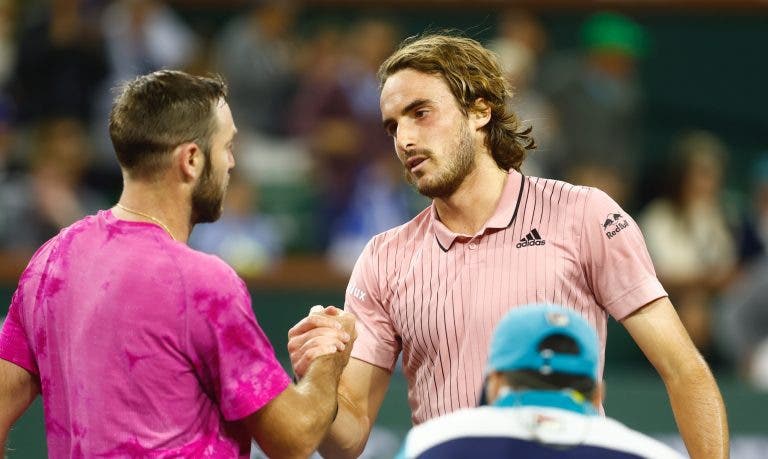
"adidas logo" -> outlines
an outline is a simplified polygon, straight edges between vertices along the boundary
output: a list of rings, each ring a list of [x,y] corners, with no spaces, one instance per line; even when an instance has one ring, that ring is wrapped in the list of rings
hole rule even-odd
[[[533,246],[540,246],[545,245],[546,241],[542,238],[538,231],[534,228],[524,237],[520,239],[520,242],[516,244],[516,247],[519,248]]]

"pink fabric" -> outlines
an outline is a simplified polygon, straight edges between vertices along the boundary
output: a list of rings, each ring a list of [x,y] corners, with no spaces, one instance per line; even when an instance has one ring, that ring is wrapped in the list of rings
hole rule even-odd
[[[44,404],[49,456],[57,457],[249,457],[250,439],[236,431],[232,422],[257,411],[284,390],[290,381],[254,316],[247,287],[224,262],[174,241],[157,225],[118,220],[107,210],[71,225],[37,251],[22,276],[0,336],[0,356],[39,376]]]
[[[602,343],[601,368],[602,373],[608,313],[619,321],[647,303],[666,295],[656,276],[641,234],[634,220],[603,192],[558,181],[527,177],[511,170],[496,212],[476,235],[454,234],[437,219],[432,206],[405,224],[374,237],[359,258],[346,293],[345,308],[357,315],[358,337],[351,356],[391,371],[402,349],[413,422],[417,424],[438,416],[476,405],[483,378],[488,346],[493,327],[510,308],[529,303],[556,303],[575,309],[594,326]]]

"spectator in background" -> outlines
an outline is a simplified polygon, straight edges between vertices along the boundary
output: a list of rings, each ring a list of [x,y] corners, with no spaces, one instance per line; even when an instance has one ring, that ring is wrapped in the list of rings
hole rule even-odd
[[[740,276],[724,293],[720,301],[720,314],[714,324],[717,342],[726,357],[735,364],[742,377],[754,387],[768,392],[768,253],[766,249],[768,245],[768,152],[763,152],[751,166],[753,174],[751,212],[740,227],[739,250],[741,265]]]
[[[259,213],[258,188],[237,172],[230,177],[229,188],[225,199],[223,214],[215,224],[201,224],[196,226],[190,238],[189,245],[193,248],[208,253],[218,255],[244,277],[255,276],[269,269],[279,260],[283,253],[284,242],[277,226],[269,217]]]
[[[739,373],[753,387],[768,392],[768,258],[764,255],[748,266],[743,274],[725,293],[721,301],[721,317],[715,323],[715,329],[720,347],[731,361],[735,363]]]
[[[85,122],[91,119],[95,92],[107,75],[107,61],[100,30],[94,26],[94,17],[99,11],[88,3],[77,0],[53,0],[48,8],[42,9],[25,25],[21,27],[16,55],[16,65],[11,80],[10,86],[20,123],[32,124],[52,116],[70,117]]]
[[[752,180],[750,187],[751,200],[749,209],[739,228],[738,243],[740,264],[747,265],[759,259],[768,253],[768,152],[762,152],[751,166]]]
[[[160,0],[116,0],[107,6],[100,19],[101,32],[105,38],[109,68],[109,76],[99,88],[99,115],[91,127],[96,145],[95,165],[102,173],[110,178],[105,183],[120,183],[120,170],[115,162],[105,123],[112,105],[114,95],[111,89],[141,74],[165,68],[183,69],[194,60],[200,48],[198,39],[192,29],[175,14],[173,10]]]
[[[656,269],[693,341],[702,352],[710,351],[713,301],[731,279],[737,260],[736,246],[723,202],[722,172],[727,154],[726,146],[711,133],[700,131],[684,133],[677,140],[672,152],[666,193],[649,204],[639,218]]]
[[[285,135],[285,120],[280,114],[284,109],[284,103],[295,90],[300,49],[292,33],[295,20],[296,8],[292,1],[266,0],[258,3],[249,13],[235,17],[224,29],[219,36],[215,48],[216,69],[228,78],[231,90],[232,110],[243,129],[270,135]]]
[[[509,101],[510,109],[519,115],[520,119],[529,125],[534,125],[536,132],[537,154],[530,157],[523,166],[523,173],[534,176],[562,176],[558,163],[562,160],[558,137],[558,120],[556,110],[552,102],[536,85],[539,69],[539,61],[547,45],[547,33],[537,18],[528,12],[516,10],[510,10],[502,13],[496,37],[489,43],[489,48],[498,54],[505,76],[512,88],[513,96]]]
[[[418,197],[402,179],[402,169],[392,158],[378,155],[372,161],[357,177],[351,201],[332,231],[328,255],[331,262],[340,272],[351,274],[355,263],[367,243],[372,237],[393,227],[401,225],[414,216],[417,199],[422,209],[426,201]]]
[[[183,68],[191,61],[198,50],[198,41],[193,31],[162,1],[150,0],[117,0],[104,11],[101,22],[102,32],[106,39],[111,69],[111,82],[115,83],[129,80],[140,74],[166,67],[171,68]]]
[[[392,161],[391,142],[382,130],[377,109],[379,90],[376,74],[379,65],[397,45],[398,33],[392,25],[383,20],[369,19],[355,24],[338,43],[343,53],[327,48],[329,56],[316,56],[318,69],[302,80],[292,107],[293,132],[306,140],[315,163],[316,185],[319,192],[319,204],[316,228],[335,228],[350,205],[357,177],[377,156],[385,156]],[[328,32],[317,35],[316,46],[323,47],[336,41],[336,37]],[[326,250],[330,242],[330,232],[320,232],[318,243],[320,250]]]
[[[83,124],[76,118],[55,118],[41,124],[34,134],[33,149],[30,155],[29,173],[7,179],[0,194],[0,221],[0,247],[11,250],[32,251],[57,233],[61,229],[104,205],[105,198],[83,184],[82,177],[88,165],[90,146]]]
[[[16,56],[16,49],[15,34],[18,20],[17,17],[17,3],[13,0],[0,0],[0,90],[4,90],[10,79],[15,66]]]
[[[544,76],[545,84],[559,114],[561,131],[564,143],[565,179],[577,184],[595,186],[607,192],[620,204],[626,204],[633,190],[634,173],[642,148],[642,132],[640,114],[641,90],[636,71],[638,59],[646,53],[647,38],[641,26],[628,17],[614,13],[596,13],[585,22],[581,30],[581,39],[584,50],[580,56],[568,56],[554,61]]]

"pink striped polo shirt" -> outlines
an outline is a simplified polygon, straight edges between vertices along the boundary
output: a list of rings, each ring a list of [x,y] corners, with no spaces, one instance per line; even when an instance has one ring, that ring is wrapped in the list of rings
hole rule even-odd
[[[596,328],[601,344],[600,378],[604,361],[607,314],[619,320],[648,303],[666,295],[655,273],[641,233],[633,219],[602,191],[553,180],[525,176],[511,170],[495,213],[476,235],[455,234],[439,221],[433,205],[405,224],[378,235],[369,242],[357,262],[346,293],[345,308],[356,315],[358,336],[351,356],[392,371],[401,350],[414,424],[461,409],[475,406],[482,382],[489,341],[494,326],[509,309],[523,304],[548,302],[574,308]]]

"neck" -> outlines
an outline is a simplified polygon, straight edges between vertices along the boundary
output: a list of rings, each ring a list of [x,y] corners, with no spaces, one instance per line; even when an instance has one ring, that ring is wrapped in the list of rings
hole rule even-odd
[[[191,206],[182,204],[189,200],[169,187],[156,183],[130,182],[126,181],[119,202],[122,208],[117,206],[111,210],[120,219],[131,221],[143,221],[156,224],[165,230],[175,240],[186,243],[192,230],[191,217]]]
[[[596,407],[590,401],[585,399],[583,395],[573,390],[567,389],[560,390],[532,390],[510,391],[500,394],[493,403],[494,406],[503,407],[526,406],[549,407],[562,409],[589,415],[596,414]]]
[[[439,218],[446,227],[455,233],[473,235],[482,228],[495,211],[504,188],[508,175],[507,171],[500,169],[489,155],[482,155],[478,160],[475,170],[468,175],[460,186],[451,196],[444,198],[435,198],[434,203]]]

